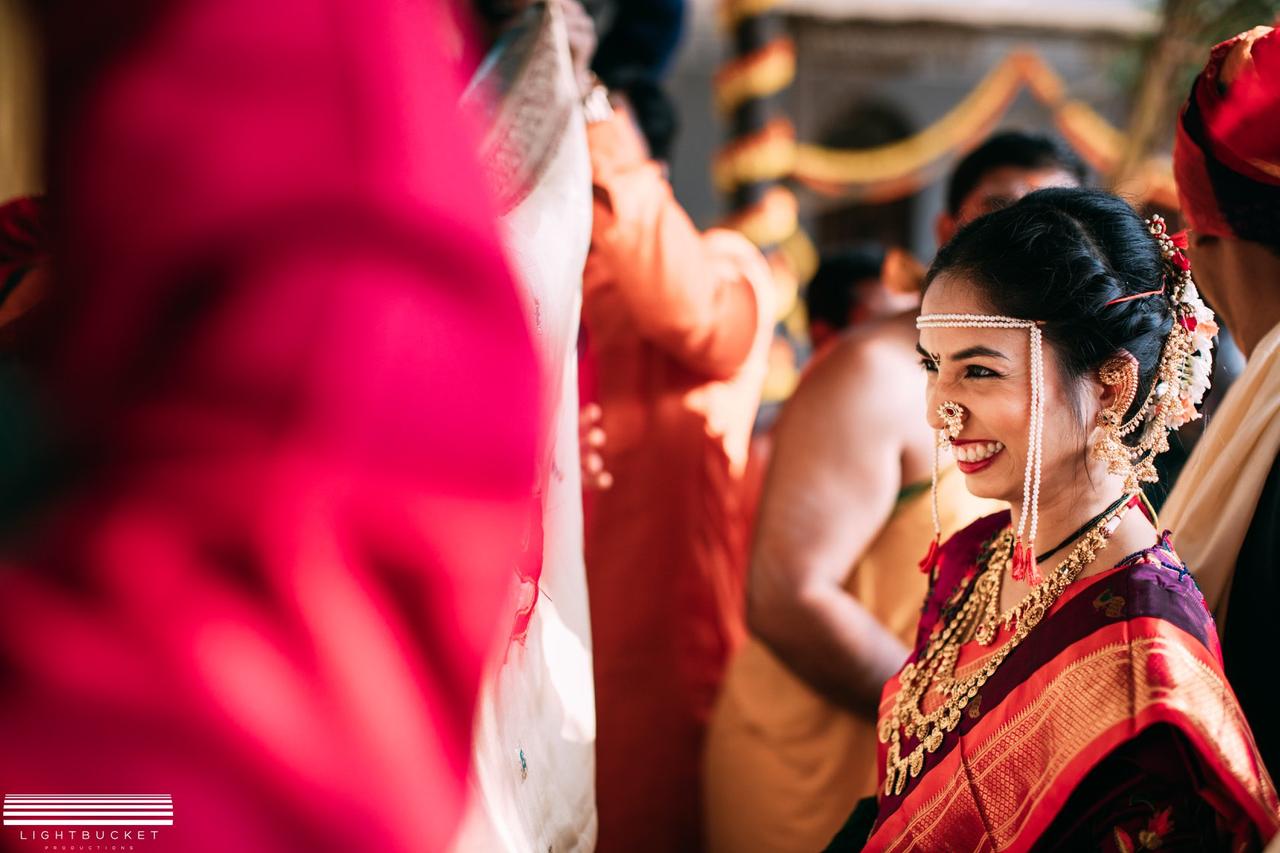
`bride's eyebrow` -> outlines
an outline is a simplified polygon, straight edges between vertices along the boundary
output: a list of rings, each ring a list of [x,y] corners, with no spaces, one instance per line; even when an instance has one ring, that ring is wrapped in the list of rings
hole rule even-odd
[[[978,345],[963,349],[950,355],[950,359],[957,361],[977,357],[989,357],[1009,360],[1006,355],[998,351],[982,345]]]
[[[976,345],[961,350],[948,356],[951,361],[958,361],[978,357],[991,357],[1009,361],[1008,356],[996,350],[980,345]],[[920,355],[932,361],[937,362],[941,360],[939,355],[926,350],[921,344],[917,343],[915,348]]]

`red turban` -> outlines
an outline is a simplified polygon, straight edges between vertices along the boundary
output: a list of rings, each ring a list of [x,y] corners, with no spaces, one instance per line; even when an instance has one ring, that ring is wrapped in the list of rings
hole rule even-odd
[[[1231,208],[1233,199],[1219,197],[1209,174],[1217,165],[1258,186],[1262,192],[1280,197],[1280,124],[1275,117],[1280,114],[1280,32],[1268,27],[1257,27],[1215,47],[1205,68],[1197,79],[1179,120],[1174,155],[1174,170],[1184,215],[1194,231],[1221,236],[1238,236],[1224,210]]]

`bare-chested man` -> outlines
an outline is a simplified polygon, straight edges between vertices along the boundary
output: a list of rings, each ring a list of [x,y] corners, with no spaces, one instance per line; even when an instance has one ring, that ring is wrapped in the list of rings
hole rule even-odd
[[[754,636],[731,665],[711,728],[705,769],[708,836],[712,850],[819,850],[836,832],[859,798],[870,794],[874,785],[876,740],[873,725],[882,685],[905,661],[927,582],[916,566],[933,535],[928,496],[934,438],[925,418],[925,378],[916,353],[915,310],[846,333],[806,374],[775,426],[773,452],[760,506],[749,577],[748,622]],[[935,222],[938,244],[946,242],[961,225],[1041,187],[1081,184],[1085,171],[1077,158],[1051,138],[1010,131],[993,137],[961,161],[949,183],[947,209]],[[940,476],[939,500],[944,536],[986,511],[986,505],[969,496],[952,466]]]

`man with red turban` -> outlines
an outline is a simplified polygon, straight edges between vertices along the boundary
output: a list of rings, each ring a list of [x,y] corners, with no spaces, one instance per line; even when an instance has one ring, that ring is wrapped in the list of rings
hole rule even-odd
[[[1277,689],[1274,675],[1275,603],[1280,597],[1280,399],[1280,120],[1280,31],[1259,26],[1215,47],[1180,116],[1174,166],[1183,212],[1189,224],[1189,253],[1197,283],[1247,357],[1247,368],[1232,387],[1180,477],[1164,509],[1164,526],[1179,531],[1178,549],[1195,574],[1221,630],[1225,668],[1271,772],[1280,771],[1280,719],[1275,714]]]

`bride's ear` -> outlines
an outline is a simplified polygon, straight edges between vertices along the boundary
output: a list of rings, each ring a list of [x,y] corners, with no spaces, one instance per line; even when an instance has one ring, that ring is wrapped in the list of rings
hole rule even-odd
[[[1139,362],[1133,354],[1126,350],[1121,350],[1098,367],[1096,375],[1100,411],[1114,413],[1116,424],[1123,422],[1136,396],[1139,379]]]

